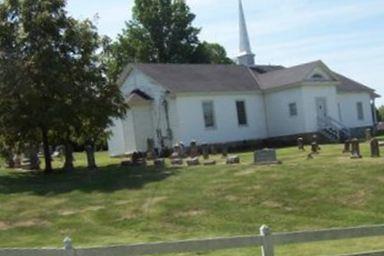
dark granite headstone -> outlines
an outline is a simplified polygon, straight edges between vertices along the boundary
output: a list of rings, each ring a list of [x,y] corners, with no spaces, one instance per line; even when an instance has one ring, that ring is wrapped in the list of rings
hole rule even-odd
[[[315,142],[312,142],[311,146],[311,150],[312,154],[318,154],[319,152],[319,144],[318,146],[317,142],[313,141]]]
[[[276,164],[280,164],[281,162],[277,160],[277,157],[276,150],[272,149],[262,149],[264,150],[259,150],[254,153],[254,163],[260,165]]]
[[[223,144],[221,147],[221,151],[222,155],[223,158],[227,158],[228,156],[228,146],[227,144]]]
[[[200,165],[200,162],[198,157],[194,157],[196,158],[190,158],[186,160],[188,166],[195,166]]]
[[[157,168],[164,168],[165,166],[165,159],[162,159],[158,158],[160,159],[155,159],[154,162],[154,166]]]
[[[350,153],[351,151],[351,140],[347,139],[346,141],[345,139],[343,153]]]
[[[157,158],[157,156],[155,148],[155,143],[153,139],[148,139],[147,142],[147,159],[149,160],[153,160]]]
[[[379,142],[377,138],[372,138],[370,142],[371,156],[372,157],[380,157],[380,151]]]
[[[351,158],[354,159],[358,159],[362,158],[361,154],[360,153],[360,144],[358,139],[356,138],[354,138],[351,142],[352,149],[351,152]]]
[[[208,160],[209,158],[209,148],[207,144],[203,144],[202,147],[202,152],[204,160]]]
[[[302,151],[305,151],[304,139],[301,137],[297,139],[297,141],[298,149]]]
[[[190,152],[189,157],[191,158],[195,158],[199,156],[199,153],[197,143],[196,141],[192,141],[190,144]]]
[[[372,139],[372,130],[369,128],[365,130],[366,140],[369,141]]]

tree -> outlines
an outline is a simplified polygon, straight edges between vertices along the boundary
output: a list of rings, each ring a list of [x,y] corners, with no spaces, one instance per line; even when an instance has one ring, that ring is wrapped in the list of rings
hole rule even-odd
[[[377,117],[379,122],[380,122],[384,121],[384,106],[380,106],[380,107],[376,109],[377,113]]]
[[[104,40],[98,35],[94,26],[88,21],[81,22],[67,16],[65,9],[65,0],[7,0],[0,4],[0,80],[0,115],[0,130],[8,132],[15,141],[22,141],[33,138],[34,142],[43,141],[46,172],[52,171],[51,160],[49,148],[50,142],[62,143],[66,145],[66,161],[65,166],[68,170],[73,168],[71,146],[72,142],[87,134],[85,127],[90,124],[99,130],[105,129],[113,117],[122,115],[126,107],[118,87],[107,79],[105,73],[105,66],[101,61],[99,53],[104,45]],[[97,111],[97,122],[88,121],[94,119],[93,115]]]
[[[182,0],[135,0],[135,5],[133,9],[133,16],[132,20],[126,23],[126,27],[118,37],[117,41],[112,44],[109,50],[108,66],[110,71],[109,74],[114,80],[120,73],[126,64],[135,62],[150,63],[229,63],[229,59],[226,56],[225,50],[217,44],[200,43],[198,36],[200,29],[192,25],[195,17],[186,3]]]
[[[195,53],[194,58],[192,61],[196,63],[218,64],[233,64],[234,62],[229,58],[227,56],[226,50],[220,45],[216,43],[212,43],[204,42],[198,45]]]

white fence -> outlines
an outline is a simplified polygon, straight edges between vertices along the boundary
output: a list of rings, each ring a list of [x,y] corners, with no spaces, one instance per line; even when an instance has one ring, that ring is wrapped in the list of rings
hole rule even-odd
[[[261,247],[262,256],[274,256],[274,247],[278,245],[334,240],[357,238],[379,236],[384,236],[384,225],[377,226],[370,226],[340,229],[333,229],[313,231],[286,233],[280,233],[272,234],[270,229],[266,226],[260,227],[260,235],[224,238],[218,238],[199,240],[192,240],[172,242],[154,243],[120,246],[97,248],[74,248],[70,239],[66,238],[64,241],[64,248],[60,249],[0,249],[0,256],[136,256],[175,253],[198,252],[249,247]],[[384,251],[378,252],[370,252],[347,255],[343,256],[384,256]]]

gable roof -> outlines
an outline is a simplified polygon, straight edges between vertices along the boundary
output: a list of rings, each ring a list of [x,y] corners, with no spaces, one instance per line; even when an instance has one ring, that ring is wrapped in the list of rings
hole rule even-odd
[[[126,103],[130,106],[141,104],[144,104],[152,101],[154,99],[148,95],[140,90],[135,90],[131,92],[126,100]]]
[[[129,75],[131,68],[136,68],[172,93],[190,93],[221,92],[261,91],[278,88],[282,89],[287,86],[297,84],[305,81],[312,71],[319,66],[326,70],[337,83],[337,90],[345,92],[366,92],[370,93],[372,97],[380,97],[374,90],[362,84],[330,70],[321,60],[311,62],[287,68],[281,66],[263,65],[259,65],[249,68],[244,66],[232,65],[196,64],[131,64],[128,68],[124,70],[119,80],[121,84]]]
[[[371,94],[375,94],[375,90],[364,85],[358,82],[344,76],[335,72],[332,73],[338,78],[338,80],[341,82],[339,86],[338,84],[338,90],[346,92],[352,92],[367,91],[373,93]],[[376,96],[380,96],[378,95],[376,94]]]
[[[174,93],[191,92],[222,92],[245,91],[258,91],[260,88],[253,75],[248,68],[244,66],[230,65],[195,64],[133,64],[133,66],[160,84],[165,88]]]
[[[258,74],[258,79],[260,83],[262,89],[266,90],[299,83],[304,81],[310,73],[312,71],[319,65],[325,65],[320,61],[315,61],[313,62],[307,63],[300,65],[276,70],[262,74]]]
[[[251,69],[261,74],[273,71],[284,69],[286,67],[279,65],[254,65],[256,66],[252,66]]]

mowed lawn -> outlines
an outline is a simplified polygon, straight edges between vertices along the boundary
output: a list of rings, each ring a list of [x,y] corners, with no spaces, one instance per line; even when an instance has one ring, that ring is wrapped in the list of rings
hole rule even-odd
[[[384,158],[375,159],[369,158],[368,144],[362,144],[364,159],[351,161],[348,154],[342,155],[342,145],[323,145],[321,154],[312,160],[307,160],[307,154],[292,148],[278,150],[278,157],[284,164],[273,166],[256,166],[252,164],[253,153],[240,154],[243,163],[237,166],[225,166],[218,155],[219,165],[210,167],[172,168],[157,171],[154,167],[132,169],[119,167],[119,159],[110,159],[106,153],[98,153],[97,158],[101,167],[97,172],[84,169],[85,163],[84,154],[76,154],[76,163],[79,168],[73,173],[58,173],[51,175],[23,173],[0,170],[0,247],[61,247],[64,236],[71,236],[76,247],[97,246],[223,236],[258,234],[260,225],[267,224],[272,227],[274,232],[310,230],[324,228],[345,227],[384,223]],[[277,255],[331,255],[335,253],[384,249],[384,238],[364,239],[279,247]],[[259,248],[214,252],[206,255],[259,255]]]

